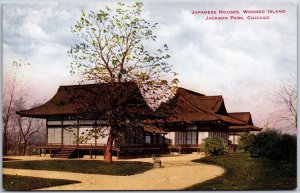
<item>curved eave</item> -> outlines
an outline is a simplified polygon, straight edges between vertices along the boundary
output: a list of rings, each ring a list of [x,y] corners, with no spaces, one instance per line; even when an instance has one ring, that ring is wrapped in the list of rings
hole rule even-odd
[[[241,132],[256,131],[261,131],[262,129],[263,128],[255,127],[257,126],[247,125],[241,125],[239,126],[235,125],[233,126],[229,126],[229,132]]]
[[[76,117],[79,115],[75,114],[40,114],[34,113],[29,110],[23,110],[25,111],[21,111],[15,112],[22,117],[24,117],[39,118],[44,119],[56,117]]]
[[[221,120],[228,123],[232,125],[245,125],[245,122],[241,121],[242,120],[236,119],[234,118],[229,116],[219,115],[220,119]]]

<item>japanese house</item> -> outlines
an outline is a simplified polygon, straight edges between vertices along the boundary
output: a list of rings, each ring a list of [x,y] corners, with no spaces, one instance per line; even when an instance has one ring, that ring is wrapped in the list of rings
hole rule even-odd
[[[228,113],[226,109],[223,97],[221,95],[217,96],[208,96],[183,88],[179,88],[175,97],[166,103],[161,104],[157,111],[163,113],[170,115],[167,119],[166,124],[160,124],[168,133],[166,136],[170,144],[170,148],[174,147],[175,148],[192,148],[193,146],[197,146],[202,143],[204,138],[211,137],[216,137],[222,140],[225,144],[232,143],[237,143],[236,135],[240,134],[241,132],[260,131],[262,128],[255,127],[253,124],[250,113]]]
[[[250,113],[228,113],[222,96],[208,96],[183,88],[179,88],[175,96],[167,102],[161,104],[159,108],[155,112],[148,106],[135,83],[130,82],[113,85],[109,83],[99,84],[60,86],[56,94],[46,103],[31,109],[17,112],[20,116],[46,119],[47,137],[47,141],[45,145],[37,147],[52,152],[54,157],[69,157],[76,152],[78,156],[90,151],[104,150],[107,142],[107,134],[111,124],[110,119],[111,113],[117,113],[124,119],[118,120],[122,128],[119,132],[119,136],[114,142],[114,151],[118,153],[123,150],[145,151],[150,150],[159,150],[163,147],[175,148],[191,148],[198,147],[206,137],[215,137],[219,138],[227,145],[230,139],[232,143],[236,143],[236,135],[241,132],[259,131],[261,129],[254,126],[251,117]],[[133,128],[127,133],[126,121],[144,120],[142,122],[155,122],[155,124],[141,124]],[[98,132],[101,127],[101,133]]]
[[[129,82],[127,83],[120,83],[113,85],[109,83],[101,84],[78,85],[68,86],[60,86],[56,94],[49,101],[42,105],[31,109],[17,112],[21,116],[46,119],[47,139],[47,143],[39,148],[49,150],[56,153],[55,157],[68,157],[76,151],[78,155],[87,151],[95,151],[100,149],[104,150],[107,142],[107,135],[109,130],[112,113],[117,113],[121,119],[117,121],[123,128],[127,127],[127,121],[132,121],[146,119],[153,117],[153,110],[147,105],[136,84]],[[144,136],[150,136],[150,142],[154,143],[158,141],[160,134],[165,134],[166,132],[155,127],[147,127],[138,126],[122,130],[118,133],[118,137],[114,144],[114,151],[119,151],[120,146],[125,146],[139,144],[144,144],[145,140]]]
[[[233,125],[229,126],[229,140],[230,140],[232,144],[238,144],[239,136],[241,133],[245,132],[249,132],[256,133],[262,130],[263,129],[255,126],[254,126],[250,112],[236,112],[234,113],[229,113],[229,116],[236,119],[243,121],[245,123],[242,125]]]

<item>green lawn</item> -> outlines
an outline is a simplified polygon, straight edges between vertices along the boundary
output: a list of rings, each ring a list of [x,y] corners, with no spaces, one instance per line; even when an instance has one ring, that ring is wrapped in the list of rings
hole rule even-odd
[[[37,189],[49,187],[54,186],[64,185],[76,183],[81,183],[78,181],[64,180],[58,179],[54,179],[40,178],[23,176],[13,175],[3,175],[3,189],[7,191],[23,191]]]
[[[3,168],[27,169],[39,170],[60,171],[80,173],[96,174],[113,175],[124,176],[128,175],[132,175],[144,172],[153,168],[153,164],[149,163],[137,162],[125,162],[117,161],[112,164],[108,164],[98,160],[43,160],[41,161],[17,161],[3,162]]]
[[[297,186],[297,180],[296,176],[297,170],[296,163],[289,163],[276,162],[271,160],[260,158],[250,158],[249,153],[237,153],[233,154],[215,157],[208,157],[197,160],[194,162],[216,165],[223,167],[226,171],[224,175],[208,181],[192,186],[186,190],[294,190]]]

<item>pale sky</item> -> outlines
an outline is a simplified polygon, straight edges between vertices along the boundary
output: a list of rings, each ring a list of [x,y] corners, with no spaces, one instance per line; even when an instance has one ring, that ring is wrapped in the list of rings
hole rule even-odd
[[[288,78],[297,75],[297,24],[296,3],[237,3],[233,4],[223,3],[205,3],[144,3],[144,17],[150,21],[159,23],[155,31],[158,37],[157,43],[161,45],[166,43],[170,50],[171,59],[168,61],[174,66],[174,71],[179,74],[180,86],[189,89],[208,95],[223,95],[228,112],[238,112],[247,111],[251,112],[255,124],[261,126],[267,116],[276,112],[279,108],[271,102],[272,94]],[[78,77],[70,77],[69,70],[70,59],[67,54],[67,50],[76,43],[76,36],[71,33],[71,28],[80,17],[81,10],[98,10],[108,4],[85,3],[69,4],[34,4],[8,4],[3,7],[3,70],[4,76],[9,71],[12,60],[23,59],[31,63],[30,67],[26,69],[25,78],[31,99],[35,101],[48,100],[54,95],[60,85],[78,84]],[[250,10],[285,10],[284,14],[262,14],[270,17],[270,20],[205,20],[206,15],[192,15],[193,10],[207,11],[212,10]],[[240,14],[246,18],[247,14]]]

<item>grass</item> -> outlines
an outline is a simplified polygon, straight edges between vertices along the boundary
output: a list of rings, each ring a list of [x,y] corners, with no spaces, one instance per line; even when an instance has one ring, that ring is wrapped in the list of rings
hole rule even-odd
[[[30,190],[43,188],[55,186],[71,184],[77,183],[81,183],[78,181],[64,180],[58,179],[54,179],[40,178],[23,176],[13,175],[3,175],[3,189],[7,191],[25,191]]]
[[[219,156],[217,157],[208,157],[197,160],[194,162],[216,165],[223,167],[226,171],[224,175],[221,176],[203,183],[197,184],[191,187],[187,188],[187,190],[292,190],[296,189],[297,185],[297,170],[296,163],[290,163],[276,162],[271,160],[260,158],[250,158],[249,153],[235,153],[235,154]]]
[[[3,168],[25,169],[40,170],[56,171],[69,172],[82,173],[95,174],[112,175],[121,176],[132,175],[144,172],[153,168],[153,164],[149,163],[137,162],[123,162],[125,161],[119,162],[117,161],[112,164],[108,164],[98,160],[42,160],[40,161],[17,161],[3,162]]]

